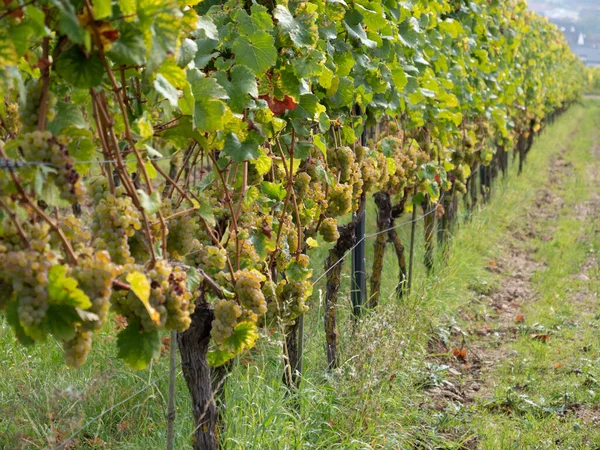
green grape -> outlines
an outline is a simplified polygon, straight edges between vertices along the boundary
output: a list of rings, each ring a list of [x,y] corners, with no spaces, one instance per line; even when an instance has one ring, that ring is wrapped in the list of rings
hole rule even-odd
[[[19,108],[18,103],[14,102],[8,102],[6,106],[6,114],[2,121],[4,125],[4,129],[9,133],[7,134],[15,136],[20,132],[21,126],[19,115]]]
[[[323,238],[327,242],[335,242],[339,239],[340,235],[338,230],[337,223],[336,219],[332,218],[325,218],[321,224],[319,229],[319,233]]]
[[[369,192],[376,186],[378,182],[381,177],[381,169],[376,158],[370,155],[362,157],[360,168],[361,168],[361,172],[360,177],[363,182],[362,190],[365,192]]]
[[[187,290],[187,275],[180,267],[175,267],[169,276],[169,288],[166,294],[165,302],[165,306],[167,310],[167,315],[166,328],[182,332],[189,328],[191,321],[191,315],[194,310],[194,304],[192,303],[193,295]]]
[[[167,238],[167,248],[171,257],[177,260],[184,260],[186,256],[190,254],[197,246],[197,237],[200,226],[196,219],[190,214],[185,215],[176,217],[169,221],[169,230]]]
[[[63,343],[64,355],[67,365],[77,368],[84,364],[91,349],[92,339],[92,334],[88,331],[80,330],[77,331],[76,336],[72,339]]]
[[[352,186],[347,184],[337,184],[329,189],[329,193],[328,204],[326,212],[328,216],[335,217],[341,216],[351,211],[352,207]]]
[[[52,172],[47,175],[50,182],[54,183],[59,189],[61,193],[61,198],[68,201],[72,204],[83,201],[85,193],[85,189],[75,168],[75,160],[70,154],[67,147],[69,140],[66,136],[54,136],[49,132],[35,131],[22,135],[19,140],[19,147],[24,157],[27,161],[38,162],[43,162],[55,169],[55,173]]]
[[[278,304],[271,308],[285,323],[291,323],[300,315],[308,311],[308,307],[305,302],[308,296],[310,295],[305,282],[282,280],[277,287]]]
[[[105,324],[110,304],[110,299],[112,291],[112,284],[117,274],[117,270],[112,263],[110,259],[110,255],[105,251],[99,251],[88,257],[80,257],[78,265],[73,267],[72,275],[78,282],[78,286],[89,298],[92,303],[92,307],[88,311],[98,315],[98,320],[85,322],[83,326],[83,330],[98,330]]]
[[[294,181],[294,188],[298,201],[301,202],[307,197],[309,196],[310,191],[310,187],[311,178],[309,174],[305,172],[300,172],[296,174]]]
[[[31,80],[26,86],[25,94],[26,100],[19,109],[19,113],[22,126],[22,131],[26,132],[35,130],[38,126],[40,105],[41,104],[42,90],[42,79],[37,80]],[[57,101],[56,96],[49,90],[47,98],[47,102],[46,117],[49,122],[53,120],[55,115],[54,107]]]
[[[247,269],[244,269],[236,272],[235,276],[236,280],[235,285],[235,291],[238,301],[245,311],[251,312],[253,314],[249,314],[249,318],[254,320],[255,322],[257,317],[263,315],[267,310],[265,298],[261,288],[261,276],[256,272],[251,271]]]
[[[331,170],[339,174],[339,183],[347,183],[352,181],[354,172],[357,165],[355,161],[355,155],[353,151],[350,147],[340,147],[331,150],[327,154],[327,162],[330,169]]]
[[[235,326],[238,324],[238,319],[242,314],[242,310],[239,304],[232,300],[226,300],[222,299],[216,301],[214,307],[214,320],[212,321],[211,336],[215,343],[219,345],[223,344],[224,341],[233,334]]]
[[[134,206],[130,197],[113,195],[105,190],[104,197],[97,203],[93,217],[92,230],[97,236],[95,242],[96,248],[103,250],[107,250],[111,257],[112,261],[118,264],[133,264],[134,260],[131,255],[128,239],[134,236],[136,231],[141,229],[141,217],[139,212]]]
[[[455,188],[457,192],[464,194],[468,193],[467,192],[467,190],[466,185],[462,182],[458,180],[457,179],[454,183]]]
[[[14,295],[17,301],[17,310],[20,324],[24,327],[34,327],[40,324],[44,318],[49,305],[47,288],[48,284],[48,271],[55,261],[54,255],[41,253],[34,250],[22,250],[0,254],[2,261],[0,268],[0,278],[4,284],[12,286],[11,292],[4,293],[0,295]],[[5,297],[3,303],[9,302]]]
[[[198,242],[196,245],[197,249],[189,255],[188,259],[194,262],[198,266],[202,268],[209,273],[213,274],[222,270],[226,267],[227,261],[227,250],[216,246],[208,245],[204,245]]]

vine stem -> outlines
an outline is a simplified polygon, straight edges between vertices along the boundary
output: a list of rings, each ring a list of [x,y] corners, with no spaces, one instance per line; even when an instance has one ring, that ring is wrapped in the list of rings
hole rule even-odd
[[[42,94],[40,100],[38,115],[38,131],[44,131],[46,127],[46,120],[48,96],[50,72],[49,47],[50,39],[49,35],[43,39],[42,46],[42,59],[44,62],[44,66],[41,70],[42,88]],[[46,27],[49,27],[50,18],[48,14],[47,8],[44,8],[45,22]]]
[[[172,184],[175,189],[191,204],[195,207],[191,209],[196,209],[193,199],[189,197],[188,193],[178,185],[176,181],[171,178],[156,162],[151,160],[151,163],[154,167],[168,182]],[[182,214],[176,213],[166,218],[172,218]]]
[[[37,1],[35,0],[30,0],[24,4],[8,10],[4,13],[0,15],[0,19],[2,19],[7,16],[19,10],[21,10],[27,6],[28,6],[35,3]]]
[[[223,185],[224,192],[225,196],[225,201],[232,217],[233,230],[235,234],[236,254],[236,264],[239,270],[240,262],[240,250],[239,235],[236,216],[233,207],[227,184],[222,171],[219,167],[214,155],[212,152],[208,152],[209,156],[213,162],[215,168]]]
[[[293,188],[293,169],[295,138],[295,131],[292,127],[292,142],[290,150],[290,167],[287,166],[285,155],[279,139],[275,139],[278,149],[282,159],[282,162],[287,179],[287,193],[279,222],[279,226],[276,239],[276,247],[271,262],[272,265],[274,256],[279,248],[280,239],[283,227],[283,220],[291,197],[294,204],[294,208],[297,222],[298,242],[296,252],[298,258],[301,252],[301,244],[303,235],[301,222],[294,189]]]
[[[0,197],[0,205],[7,213],[14,224],[20,237],[24,244],[28,249],[31,249],[31,246],[23,229],[20,224],[16,215]]]
[[[49,216],[33,201],[31,199],[23,187],[19,179],[12,168],[8,168],[12,180],[24,201],[45,221],[58,236],[65,250],[67,258],[71,263],[76,264],[77,262],[77,257],[71,245],[61,229],[55,221]],[[8,156],[2,147],[0,147],[0,154],[4,159],[8,159]]]
[[[109,77],[113,92],[116,98],[123,120],[125,131],[125,136],[130,149],[135,155],[137,161],[138,169],[142,174],[146,183],[147,189],[150,196],[153,192],[152,184],[145,167],[144,162],[133,138],[130,125],[123,93],[127,85],[119,87],[113,71],[105,55],[98,30],[94,28],[94,33],[98,50],[98,55]],[[156,253],[152,244],[153,238],[147,213],[141,205],[137,192],[133,189],[131,193],[133,199],[141,213],[149,243],[148,247],[151,255],[151,265],[153,266],[157,261]],[[166,223],[160,210],[157,214],[161,223],[162,237],[163,257],[167,256],[166,240],[167,232]],[[85,0],[86,7],[91,18],[94,19],[93,10],[89,0]],[[118,154],[118,145],[114,150]],[[115,129],[111,129],[113,133]]]

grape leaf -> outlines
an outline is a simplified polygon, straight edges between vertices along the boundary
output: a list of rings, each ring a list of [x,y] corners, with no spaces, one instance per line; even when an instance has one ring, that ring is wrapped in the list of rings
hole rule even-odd
[[[137,7],[136,0],[118,0],[119,6],[121,13],[125,16],[125,20],[132,20],[135,18],[130,18],[126,16],[132,16],[136,14],[137,12]]]
[[[279,28],[285,35],[289,36],[293,43],[300,47],[311,47],[316,41],[316,36],[309,22],[296,20],[288,9],[284,5],[279,5],[274,8],[273,15],[275,19],[277,19]],[[310,16],[305,17],[310,19]]]
[[[261,184],[261,191],[270,198],[281,201],[287,196],[287,192],[285,188],[282,183],[275,183],[267,181],[263,181]]]
[[[50,304],[40,328],[44,333],[48,333],[55,337],[58,341],[67,341],[73,339],[76,335],[77,324],[83,322],[75,308],[65,305],[60,305]]]
[[[48,276],[48,284],[47,288],[49,297],[52,302],[56,304],[67,305],[84,309],[90,308],[92,304],[88,296],[82,290],[77,287],[78,283],[75,279],[67,275],[68,267],[64,265],[54,265],[49,269]]]
[[[18,314],[18,305],[16,301],[11,301],[8,305],[5,312],[5,316],[9,325],[13,328],[15,334],[20,343],[26,346],[32,346],[35,342],[25,331],[23,327],[20,322]]]
[[[158,324],[160,321],[160,315],[150,303],[151,282],[146,276],[146,275],[138,271],[132,271],[127,275],[126,280],[130,285],[131,290],[142,303],[146,309],[152,321]]]
[[[211,367],[218,367],[224,364],[228,361],[232,359],[235,355],[234,353],[224,350],[216,349],[212,349],[207,354],[207,358],[208,362]]]
[[[247,101],[249,96],[256,98],[259,96],[258,87],[256,78],[253,72],[246,66],[240,65],[236,65],[231,70],[231,82],[227,89],[230,98],[229,105],[232,110],[238,112],[242,111]]]
[[[140,198],[140,203],[143,209],[150,215],[156,214],[160,208],[161,204],[160,192],[157,190],[153,191],[149,196],[145,191],[141,189],[137,191]]]
[[[236,61],[239,63],[249,67],[256,75],[260,75],[276,64],[277,56],[277,52],[274,43],[274,39],[269,33],[262,31],[258,31],[249,36],[240,36],[234,41],[232,49],[236,56]]]
[[[146,368],[152,360],[160,356],[161,346],[160,333],[156,330],[147,332],[142,330],[140,323],[136,320],[130,320],[127,328],[121,331],[117,337],[118,357],[131,367],[137,370],[142,370]]]
[[[236,354],[238,354],[245,350],[253,347],[259,336],[257,326],[254,322],[239,322],[234,328],[232,335],[225,339],[222,345],[222,348]]]
[[[55,106],[56,114],[54,120],[48,124],[48,130],[57,135],[62,134],[62,131],[70,127],[74,127],[80,129],[87,129],[88,125],[79,106],[72,103],[58,102]]]
[[[259,148],[264,140],[260,134],[255,131],[251,131],[243,142],[241,143],[236,133],[229,133],[225,139],[225,142],[223,152],[226,155],[231,157],[234,162],[241,162],[249,160],[254,160],[259,157],[260,153]]]
[[[122,65],[142,65],[145,63],[147,50],[143,37],[143,33],[134,25],[124,21],[119,28],[119,38],[111,46],[108,56],[116,63]]]
[[[196,99],[194,106],[194,123],[198,131],[203,132],[208,132],[215,131],[223,127],[225,117],[224,116],[227,110],[227,106],[220,100],[201,97],[200,99]]]
[[[97,86],[102,82],[104,71],[104,67],[98,56],[91,54],[88,58],[78,46],[74,46],[59,55],[54,64],[54,67],[57,73],[68,82],[77,87],[86,89]]]
[[[111,0],[92,0],[94,16],[95,20],[103,19],[107,17],[110,17],[112,13],[112,9]]]
[[[173,86],[163,75],[158,73],[154,82],[154,87],[158,93],[165,97],[173,107],[177,107],[179,98],[178,91]]]

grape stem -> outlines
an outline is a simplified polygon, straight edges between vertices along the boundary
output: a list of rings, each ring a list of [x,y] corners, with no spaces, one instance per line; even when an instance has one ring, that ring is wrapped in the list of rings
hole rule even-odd
[[[25,233],[20,224],[16,215],[0,197],[0,205],[8,214],[10,218],[14,224],[20,237],[24,244],[28,249],[31,249],[31,246],[27,238]]]
[[[127,291],[131,290],[131,286],[128,284],[124,282],[117,280],[113,280],[112,285],[113,289],[118,290],[123,290]]]

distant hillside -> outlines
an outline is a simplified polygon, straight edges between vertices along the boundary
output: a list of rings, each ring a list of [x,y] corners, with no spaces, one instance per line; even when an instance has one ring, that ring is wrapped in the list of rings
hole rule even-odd
[[[562,29],[572,49],[588,66],[600,66],[600,0],[531,0],[527,3],[531,9],[545,16]]]

